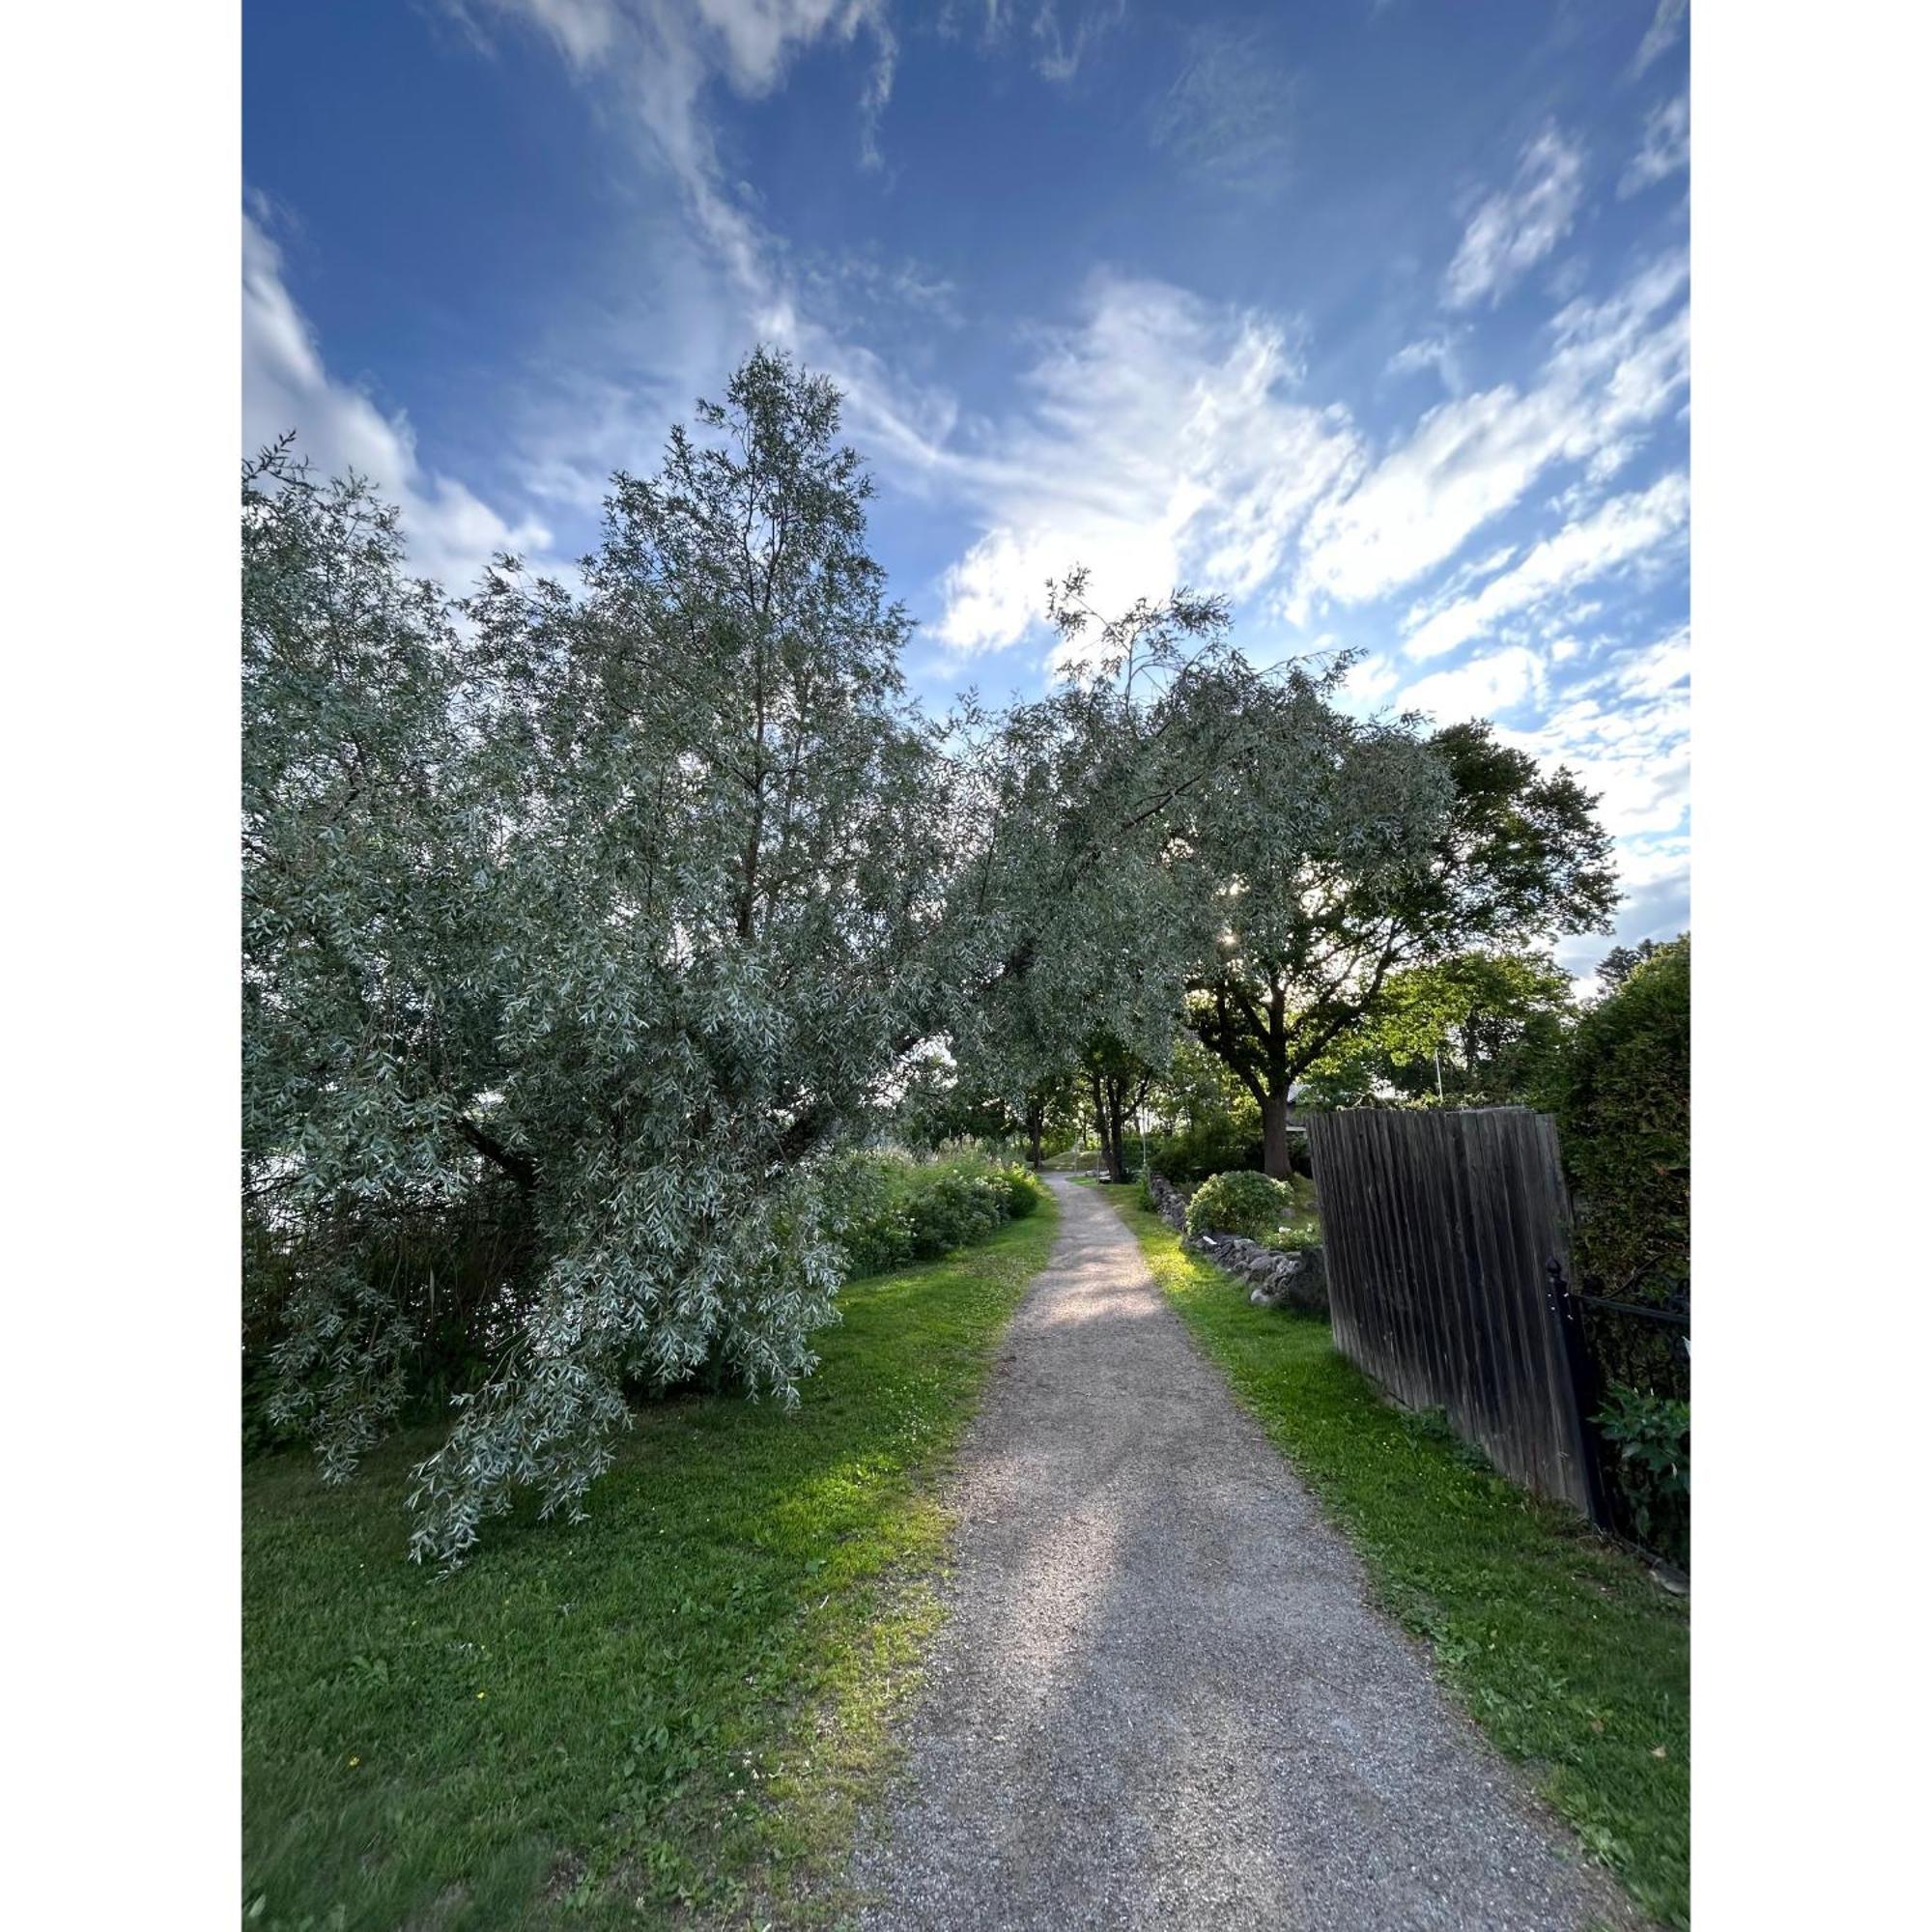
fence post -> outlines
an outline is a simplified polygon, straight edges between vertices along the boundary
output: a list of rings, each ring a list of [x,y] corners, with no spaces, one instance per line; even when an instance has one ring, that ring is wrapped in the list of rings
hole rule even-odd
[[[1600,1437],[1595,1419],[1601,1397],[1592,1352],[1582,1332],[1580,1313],[1559,1259],[1551,1256],[1545,1264],[1547,1305],[1562,1344],[1577,1419],[1580,1457],[1592,1521],[1604,1528],[1613,1527],[1602,1464]]]

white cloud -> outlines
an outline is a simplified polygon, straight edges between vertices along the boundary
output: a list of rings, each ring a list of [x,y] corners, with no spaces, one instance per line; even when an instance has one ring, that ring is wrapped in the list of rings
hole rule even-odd
[[[1593,467],[1601,485],[1630,457],[1685,384],[1682,258],[1656,265],[1608,301],[1572,301],[1550,322],[1547,355],[1532,384],[1461,396],[1454,325],[1397,355],[1402,367],[1436,367],[1453,393],[1374,466],[1347,411],[1305,399],[1295,327],[1287,319],[1206,303],[1168,284],[1096,275],[1071,327],[1042,333],[1019,407],[996,421],[963,418],[955,396],[864,347],[878,308],[862,273],[799,256],[762,227],[752,201],[723,169],[704,112],[707,94],[724,85],[751,98],[774,90],[808,48],[857,44],[874,49],[870,113],[890,95],[894,47],[883,0],[449,0],[534,22],[581,75],[613,87],[684,193],[666,202],[668,219],[683,219],[692,276],[672,346],[709,359],[695,383],[711,392],[719,366],[755,336],[789,348],[845,390],[847,428],[896,490],[941,499],[979,534],[942,576],[934,640],[957,659],[1020,642],[1044,617],[1045,584],[1078,562],[1092,567],[1094,602],[1105,611],[1181,582],[1250,598],[1295,570],[1292,596],[1275,600],[1299,624],[1317,600],[1345,604],[1380,595],[1441,563],[1558,463]],[[631,463],[688,404],[693,383],[599,355],[567,366],[598,370],[597,383],[558,388],[528,473],[560,500],[586,505],[613,460]],[[1463,241],[1460,286],[1495,293],[1550,250],[1574,218],[1581,154],[1553,128],[1529,145],[1516,184],[1476,214]],[[993,6],[986,33],[1051,51],[1058,14]],[[1450,603],[1511,560],[1501,553],[1437,594]],[[1119,10],[1067,15],[1076,51]],[[1388,689],[1397,673],[1375,668],[1363,678]],[[632,332],[662,351],[664,330]]]
[[[1023,418],[988,426],[976,442],[998,457],[942,452],[934,458],[944,474],[985,517],[985,532],[944,576],[939,638],[960,652],[999,649],[1018,641],[1044,613],[1044,584],[1079,561],[1092,567],[1096,607],[1108,611],[1187,581],[1240,598],[1260,588],[1279,570],[1309,506],[1350,473],[1359,443],[1345,412],[1314,407],[1293,396],[1302,368],[1285,327],[1256,313],[1218,309],[1166,284],[1101,276],[1090,286],[1079,325],[1049,336],[1025,382],[1034,405]]]
[[[1092,46],[1122,22],[1125,14],[1125,0],[1102,0],[1078,8],[1070,35],[1062,31],[1055,0],[1040,0],[1035,11],[1031,31],[1038,49],[1035,68],[1041,77],[1054,82],[1068,82],[1076,75]],[[997,16],[997,9],[990,9],[989,19]]]
[[[1512,646],[1449,670],[1437,672],[1417,680],[1402,693],[1401,708],[1428,712],[1444,721],[1492,717],[1510,710],[1543,691],[1544,667],[1537,653],[1525,646]]]
[[[1468,386],[1463,373],[1457,341],[1447,334],[1419,339],[1406,344],[1388,360],[1387,372],[1394,375],[1412,374],[1435,369],[1444,387],[1452,396],[1463,393]]]
[[[1677,41],[1688,13],[1689,0],[1659,0],[1654,14],[1634,58],[1632,71],[1639,75]]]
[[[1636,850],[1656,853],[1660,838],[1683,838],[1689,803],[1690,666],[1688,630],[1679,629],[1642,648],[1621,654],[1606,670],[1575,691],[1535,729],[1499,732],[1499,736],[1545,761],[1567,764],[1586,787],[1602,795],[1601,814],[1606,829],[1621,841],[1636,841]]]
[[[1366,652],[1351,665],[1345,679],[1344,692],[1358,706],[1366,710],[1391,696],[1400,681],[1400,670],[1394,659],[1383,653]]]
[[[1552,126],[1536,136],[1522,151],[1514,184],[1485,199],[1471,218],[1444,281],[1444,302],[1452,309],[1467,309],[1487,299],[1493,305],[1535,264],[1548,254],[1571,229],[1581,198],[1583,172],[1581,150]]]
[[[522,412],[526,468],[535,493],[583,508],[598,498],[611,466],[652,456],[668,421],[688,410],[694,393],[715,394],[722,370],[758,340],[788,350],[844,392],[844,423],[872,458],[918,492],[941,471],[958,410],[950,394],[892,367],[851,336],[848,312],[876,320],[882,294],[897,306],[945,298],[947,291],[905,262],[800,260],[759,223],[744,189],[723,168],[705,108],[706,94],[719,84],[754,99],[778,89],[797,60],[815,46],[869,44],[872,65],[859,100],[863,160],[878,158],[872,130],[891,91],[896,47],[884,0],[444,0],[474,24],[480,14],[518,17],[548,37],[582,81],[611,88],[639,137],[645,165],[665,171],[680,193],[648,216],[648,256],[663,269],[642,288],[574,315],[569,338],[539,364]],[[650,359],[640,367],[636,344],[650,344]]]
[[[286,287],[279,248],[251,212],[243,219],[242,307],[243,442],[251,454],[292,429],[298,433],[297,454],[309,458],[319,475],[362,474],[401,509],[412,569],[436,579],[454,594],[467,594],[493,554],[503,550],[534,557],[550,548],[550,532],[531,519],[512,525],[459,481],[426,470],[418,456],[413,433],[405,415],[384,413],[363,391],[329,376],[313,330]]]
[[[579,75],[609,74],[625,92],[638,119],[689,195],[693,211],[716,245],[748,276],[757,272],[758,237],[725,184],[700,102],[707,87],[718,78],[745,99],[762,98],[779,86],[797,58],[822,41],[853,44],[863,34],[870,43],[873,64],[860,94],[860,159],[878,164],[877,123],[891,97],[898,45],[887,17],[887,0],[445,0],[473,26],[483,13],[522,18],[549,38]]]
[[[1568,971],[1586,977],[1613,944],[1673,936],[1690,923],[1690,642],[1688,629],[1680,628],[1640,648],[1619,653],[1603,671],[1570,692],[1552,713],[1530,730],[1498,727],[1498,737],[1548,764],[1565,764],[1586,788],[1600,795],[1600,816],[1612,837],[1620,882],[1627,895],[1617,917],[1614,939],[1589,935],[1563,943],[1557,955]]]
[[[672,56],[683,79],[695,69],[720,71],[740,94],[756,97],[772,90],[801,51],[825,36],[850,41],[864,28],[893,44],[883,0],[450,0],[456,11],[473,20],[478,8],[526,15],[552,39],[574,68],[588,69],[635,55],[644,45]]]
[[[1688,166],[1690,156],[1690,125],[1688,94],[1659,103],[1646,117],[1642,144],[1621,177],[1617,192],[1622,200]]]
[[[1153,110],[1151,128],[1153,144],[1192,167],[1244,186],[1275,189],[1286,181],[1291,109],[1294,92],[1293,76],[1272,57],[1266,38],[1256,28],[1239,29],[1203,23],[1192,28],[1181,71]]]
[[[1044,584],[1081,560],[1094,568],[1095,598],[1104,610],[1187,581],[1241,599],[1264,588],[1299,555],[1295,582],[1275,609],[1302,625],[1319,598],[1342,605],[1379,596],[1443,562],[1482,525],[1511,507],[1554,462],[1592,464],[1605,477],[1640,445],[1645,429],[1680,395],[1688,369],[1682,256],[1651,266],[1608,301],[1570,303],[1551,320],[1549,352],[1526,394],[1508,385],[1436,405],[1400,446],[1371,468],[1349,413],[1299,398],[1300,362],[1286,326],[1252,313],[1217,309],[1164,284],[1102,278],[1091,287],[1082,323],[1050,338],[1028,381],[1036,405],[1025,418],[984,427],[969,447],[1000,451],[997,459],[910,438],[906,446],[933,479],[981,510],[983,533],[942,578],[941,641],[966,653],[1014,644],[1044,615]],[[1446,605],[1512,560],[1508,548],[1456,575],[1442,593]]]
[[[1639,652],[1626,653],[1611,672],[1615,688],[1627,697],[1638,699],[1662,699],[1689,687],[1691,668],[1690,635],[1688,625],[1661,639]]]
[[[1304,612],[1318,597],[1346,605],[1383,596],[1450,557],[1474,531],[1515,503],[1546,469],[1558,461],[1583,463],[1608,453],[1621,463],[1639,445],[1641,432],[1674,403],[1688,382],[1688,312],[1682,300],[1689,264],[1680,252],[1648,267],[1615,297],[1602,303],[1571,302],[1551,320],[1552,348],[1526,393],[1509,384],[1439,404],[1350,491],[1333,496],[1310,517],[1293,605]]]
[[[1680,472],[1662,478],[1647,490],[1613,498],[1588,518],[1572,523],[1536,545],[1517,567],[1493,579],[1480,591],[1433,611],[1412,613],[1405,652],[1417,660],[1440,656],[1492,630],[1506,617],[1540,606],[1670,541],[1682,532],[1689,513],[1689,480]]]

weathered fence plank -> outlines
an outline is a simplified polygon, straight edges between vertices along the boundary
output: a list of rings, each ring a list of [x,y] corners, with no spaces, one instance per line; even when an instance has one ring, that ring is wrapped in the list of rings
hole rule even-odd
[[[1577,1399],[1575,1363],[1561,1329],[1562,1304],[1552,1297],[1569,1274],[1569,1215],[1553,1121],[1521,1109],[1411,1112],[1361,1108],[1310,1117],[1309,1137],[1327,1258],[1332,1325],[1337,1346],[1380,1384],[1413,1408],[1442,1407],[1456,1432],[1480,1445],[1507,1476],[1602,1520],[1602,1500]]]

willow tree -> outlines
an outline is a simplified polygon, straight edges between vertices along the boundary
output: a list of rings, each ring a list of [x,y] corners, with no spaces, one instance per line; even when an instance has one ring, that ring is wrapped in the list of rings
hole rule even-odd
[[[516,1250],[517,1193],[488,1186],[472,1145],[495,1068],[490,912],[494,862],[488,800],[479,798],[461,715],[467,665],[443,596],[406,575],[398,516],[355,479],[320,483],[295,461],[286,440],[244,469],[242,504],[243,1164],[245,1332],[259,1358],[273,1350],[278,1421],[313,1435],[330,1476],[346,1475],[419,1378],[413,1372],[451,1314],[446,1266],[441,1306],[413,1280],[419,1251],[452,1246],[454,1226],[480,1212]]]
[[[315,1433],[331,1474],[343,1474],[405,1399],[426,1297],[423,1267],[396,1264],[400,1218],[488,1209],[507,1231],[478,1316],[478,1371],[460,1388],[451,1435],[417,1471],[415,1554],[458,1558],[520,1484],[574,1514],[627,1414],[627,1389],[672,1384],[716,1362],[752,1390],[791,1400],[833,1305],[840,1260],[821,1232],[816,1173],[929,1023],[932,945],[958,829],[932,733],[906,702],[897,662],[908,625],[865,545],[866,474],[839,438],[837,391],[760,351],[671,442],[655,477],[617,476],[579,587],[530,577],[503,558],[454,627],[435,591],[407,580],[394,518],[354,484],[324,493],[270,469],[244,484],[250,1170],[278,1199],[267,1244],[285,1282],[278,1413]]]
[[[1132,1082],[1126,1069],[1166,1065],[1181,1012],[1198,893],[1172,837],[1177,805],[1212,774],[1215,749],[1200,723],[1216,715],[1221,688],[1248,674],[1227,640],[1227,612],[1218,600],[1179,592],[1103,621],[1086,602],[1087,577],[1077,572],[1053,589],[1051,609],[1061,637],[1060,670],[1044,695],[989,716],[969,699],[953,720],[974,838],[952,890],[953,1050],[979,1085],[1004,1092],[1016,1113],[1040,1115],[1044,1095],[1070,1077],[1091,1097],[1099,1080],[1096,1124],[1107,1145]]]

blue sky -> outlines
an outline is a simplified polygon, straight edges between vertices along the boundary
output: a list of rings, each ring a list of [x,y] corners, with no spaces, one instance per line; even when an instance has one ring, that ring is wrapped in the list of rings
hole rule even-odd
[[[667,430],[759,339],[785,345],[847,390],[847,430],[875,470],[874,548],[920,625],[907,668],[936,704],[969,682],[990,696],[1037,689],[1049,671],[1044,582],[1084,560],[1103,608],[1180,582],[1226,592],[1251,655],[1357,647],[1350,702],[1493,718],[1514,743],[1569,764],[1603,794],[1628,893],[1619,936],[1667,936],[1689,923],[1687,12],[1681,0],[1151,5],[1149,0],[346,0],[306,8],[251,0],[244,13],[244,437],[252,446],[292,426],[321,468],[358,468],[403,503],[418,565],[464,588],[496,547],[564,565],[589,546],[608,472],[654,468]],[[1580,974],[1609,944],[1592,937],[1561,950]]]

